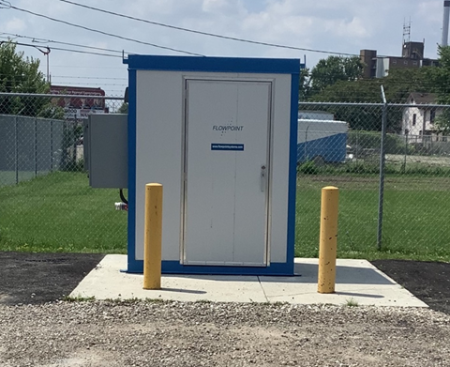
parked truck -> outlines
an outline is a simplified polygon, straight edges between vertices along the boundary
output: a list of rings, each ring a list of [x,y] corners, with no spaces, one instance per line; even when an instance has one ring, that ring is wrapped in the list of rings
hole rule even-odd
[[[345,121],[329,120],[307,119],[298,119],[297,157],[297,163],[300,164],[309,161],[313,161],[318,164],[329,163],[344,163],[346,159],[346,153],[348,125]]]

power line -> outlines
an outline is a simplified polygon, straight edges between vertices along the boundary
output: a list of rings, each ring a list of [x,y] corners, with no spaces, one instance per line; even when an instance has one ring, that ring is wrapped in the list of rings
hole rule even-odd
[[[100,77],[82,76],[72,76],[56,75],[52,75],[52,78],[56,78],[75,79],[86,79],[105,80],[128,80],[127,78],[123,78],[105,77]]]
[[[125,82],[124,84],[110,83],[76,83],[70,82],[71,85],[77,85],[94,86],[98,86],[100,84],[104,86],[108,85],[109,86],[127,86],[127,84]],[[52,78],[53,80],[53,77]]]
[[[64,48],[54,47],[52,45],[51,50],[53,50],[64,51],[78,53],[94,55],[101,56],[109,57],[122,58],[122,56],[117,55],[113,55],[101,53],[85,51],[81,50],[77,50]],[[43,46],[38,44],[35,45],[38,47],[45,47]],[[15,43],[17,42],[11,41],[11,43]],[[5,37],[0,37],[0,38],[4,38]],[[48,47],[49,46],[44,46],[46,47]]]
[[[67,68],[72,69],[76,68],[83,69],[114,69],[119,70],[117,69],[124,70],[124,68],[122,67],[101,66],[89,66],[71,65],[52,65],[52,68]]]
[[[1,34],[19,38],[29,39],[36,43],[53,43],[84,48],[115,53],[122,54],[123,52],[128,53],[130,52],[117,50],[103,48],[91,46],[82,45],[73,43],[53,40],[33,37],[3,32],[0,33]]]
[[[121,56],[117,55],[102,54],[102,53],[93,52],[78,50],[61,48],[55,47],[51,47],[51,50],[55,50],[71,52],[77,53],[94,55],[101,56],[118,58],[122,58]]]
[[[4,0],[0,0],[0,5],[7,9],[13,9],[47,19],[56,22],[93,32],[108,36],[125,40],[150,46],[157,48],[163,49],[185,54],[199,56],[203,56],[203,55],[191,52],[169,47],[143,41],[122,36],[114,34],[91,28],[77,24],[62,20],[54,18],[38,13],[25,9],[14,6]]]
[[[319,53],[340,55],[355,56],[360,56],[356,54],[328,51],[297,47],[266,42],[257,41],[241,38],[228,36],[207,32],[200,31],[181,27],[159,22],[147,20],[141,18],[133,17],[128,15],[122,14],[107,10],[73,2],[68,0],[59,0],[59,1],[80,7],[104,13],[128,19],[136,21],[154,25],[196,34],[224,39],[241,42],[273,47],[295,50],[312,52]]]

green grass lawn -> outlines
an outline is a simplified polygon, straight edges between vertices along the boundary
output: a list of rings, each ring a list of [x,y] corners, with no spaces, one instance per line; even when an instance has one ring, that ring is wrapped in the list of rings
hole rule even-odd
[[[450,216],[450,178],[444,177],[414,176],[387,176],[385,186],[384,216],[383,223],[382,250],[377,252],[378,194],[378,179],[376,175],[363,177],[354,175],[338,176],[325,176],[301,175],[298,180],[297,195],[296,239],[296,256],[318,257],[320,217],[320,199],[322,187],[329,185],[338,186],[339,192],[338,257],[347,258],[384,259],[405,259],[450,261],[450,228],[448,224]]]
[[[20,184],[0,188],[0,250],[8,251],[59,252],[83,252],[126,253],[126,230],[127,212],[115,211],[113,202],[120,201],[118,190],[96,189],[90,188],[86,173],[56,172]]]
[[[296,242],[296,256],[318,257],[320,200],[321,188],[328,185],[337,186],[340,190],[339,213],[338,256],[342,258],[357,258],[374,259],[385,258],[450,261],[450,178],[406,175],[387,176],[386,182],[383,239],[383,251],[376,250],[378,211],[378,175],[299,175],[297,191]],[[114,202],[119,201],[118,190],[90,189],[86,173],[55,172],[17,185],[0,187],[0,250],[44,252],[83,252],[126,253],[127,212],[114,211]]]

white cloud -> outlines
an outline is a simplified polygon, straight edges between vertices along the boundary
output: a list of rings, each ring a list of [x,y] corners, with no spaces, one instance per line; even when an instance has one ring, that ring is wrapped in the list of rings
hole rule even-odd
[[[220,15],[220,16],[227,15],[231,15],[231,16],[239,14],[240,9],[241,7],[239,1],[225,0],[203,0],[202,5],[202,10],[204,13]]]
[[[443,19],[443,2],[439,0],[436,1],[430,0],[426,1],[421,1],[415,10],[415,15],[423,21],[430,23],[436,24],[436,23],[440,24]]]
[[[330,21],[327,26],[327,30],[331,32],[335,32],[340,37],[351,37],[360,38],[364,39],[370,36],[372,32],[368,28],[364,23],[362,19],[355,17],[349,22],[343,19],[337,21]]]
[[[358,0],[168,0],[98,0],[94,2],[85,0],[80,3],[159,22],[192,29],[235,37],[305,48],[357,54],[362,48],[376,49],[381,54],[400,55],[403,20],[412,18],[412,40],[426,39],[426,57],[436,57],[436,43],[440,42],[442,22],[442,0],[380,0],[373,2]],[[322,58],[328,56],[324,54],[268,47],[219,39],[142,23],[101,13],[53,0],[15,0],[14,5],[60,19],[131,38],[175,48],[210,55],[269,57],[291,57],[302,58],[306,53],[309,67]],[[86,31],[13,10],[4,9],[0,14],[4,32],[23,34],[42,39],[48,39],[146,54],[177,54],[144,45]],[[82,76],[111,77],[126,77],[126,68],[120,59],[58,51],[55,47],[76,48],[71,46],[48,44],[52,49],[50,60],[51,74]],[[20,49],[29,55],[42,58],[38,52],[29,47]],[[25,43],[31,40],[19,39]],[[85,83],[93,83],[87,78]]]
[[[9,20],[4,24],[4,28],[5,32],[12,33],[17,32],[21,32],[25,30],[26,29],[26,25],[24,21],[24,20],[21,19],[16,17],[13,17],[13,18]]]

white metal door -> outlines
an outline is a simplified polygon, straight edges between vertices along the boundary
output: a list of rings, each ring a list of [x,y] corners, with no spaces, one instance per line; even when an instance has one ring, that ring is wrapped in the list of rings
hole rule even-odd
[[[186,80],[186,114],[185,119],[183,203],[182,205],[183,229],[181,238],[182,262],[187,265],[268,266],[268,254],[270,150],[271,83],[250,81]]]

